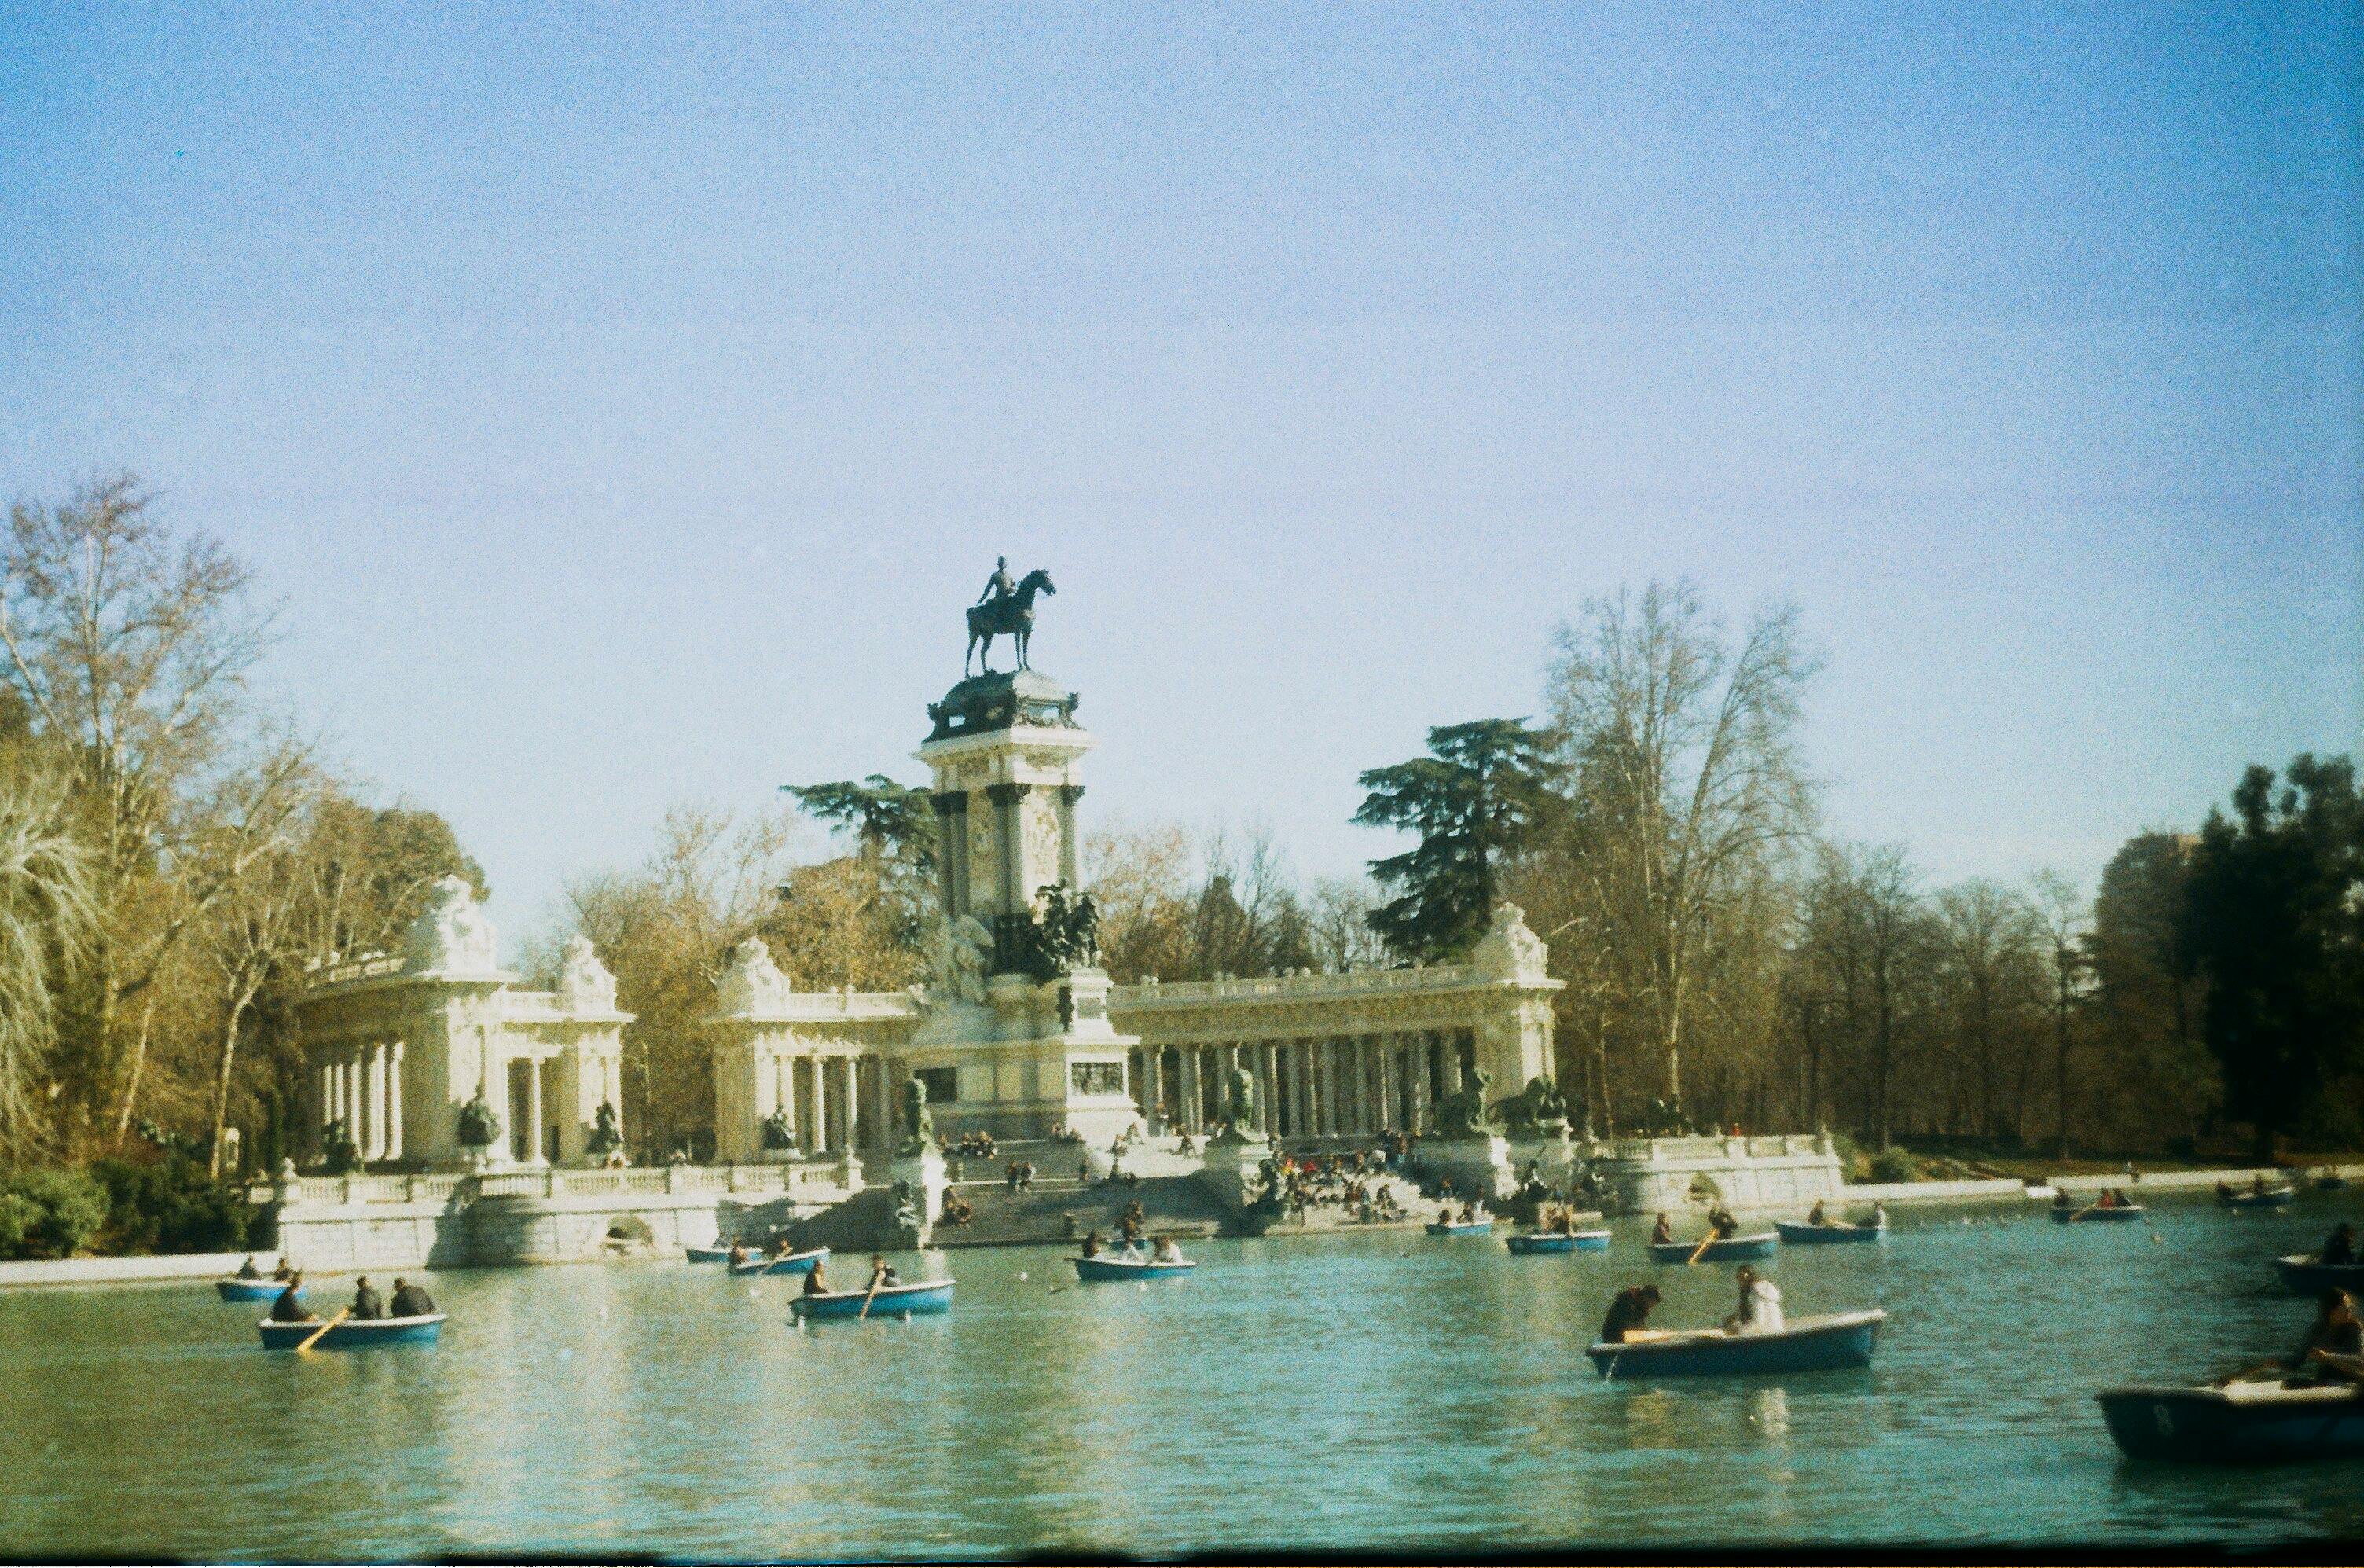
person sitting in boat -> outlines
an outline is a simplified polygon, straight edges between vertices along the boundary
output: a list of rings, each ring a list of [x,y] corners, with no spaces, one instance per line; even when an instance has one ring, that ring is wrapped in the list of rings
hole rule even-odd
[[[803,1293],[806,1296],[816,1296],[830,1294],[830,1290],[824,1281],[822,1262],[817,1260],[814,1268],[806,1273]]]
[[[2298,1350],[2285,1363],[2294,1372],[2310,1372],[2319,1380],[2364,1383],[2364,1320],[2358,1319],[2353,1300],[2343,1289],[2327,1288],[2319,1298],[2318,1313]]]
[[[1174,1238],[1169,1236],[1162,1236],[1156,1241],[1153,1258],[1154,1262],[1164,1264],[1180,1263],[1184,1260]]]
[[[270,1314],[272,1320],[283,1322],[303,1322],[314,1320],[314,1315],[300,1301],[302,1280],[300,1272],[290,1271],[284,1288],[275,1301]]]
[[[1459,1217],[1459,1224],[1475,1224],[1478,1218],[1474,1202],[1465,1204]]]
[[[2051,1205],[2057,1209],[2071,1209],[2075,1207],[2075,1199],[2066,1189],[2056,1187]]]
[[[1719,1203],[1711,1209],[1708,1217],[1710,1226],[1716,1239],[1727,1239],[1738,1235],[1737,1219]]]
[[[273,1281],[284,1282],[295,1277],[296,1271],[288,1261],[283,1257],[275,1268],[271,1277]]]
[[[436,1312],[435,1304],[424,1289],[409,1283],[405,1278],[396,1277],[389,1304],[391,1316],[400,1318],[424,1316]]]
[[[899,1278],[896,1271],[882,1255],[874,1254],[871,1259],[872,1272],[869,1289],[889,1288],[899,1284]]]
[[[1095,1228],[1087,1233],[1081,1243],[1080,1255],[1087,1259],[1097,1257],[1102,1249],[1099,1232]]]
[[[1736,1274],[1739,1296],[1736,1313],[1725,1321],[1724,1327],[1728,1332],[1735,1334],[1757,1334],[1781,1331],[1784,1326],[1780,1293],[1771,1281],[1759,1277],[1751,1266],[1743,1264]]]
[[[1650,1312],[1661,1300],[1660,1293],[1655,1284],[1645,1284],[1622,1290],[1614,1297],[1601,1326],[1600,1342],[1611,1344],[1625,1344],[1633,1332],[1645,1328]]]
[[[740,1265],[749,1260],[750,1255],[742,1239],[734,1238],[729,1249],[728,1261],[732,1266]]]
[[[248,1255],[236,1273],[236,1278],[246,1281],[261,1281],[263,1277],[252,1255]]]
[[[1825,1202],[1818,1199],[1812,1205],[1807,1217],[1807,1224],[1818,1227],[1824,1227],[1831,1225],[1826,1214]]]
[[[354,1299],[349,1316],[357,1321],[381,1319],[386,1315],[383,1299],[370,1284],[367,1276],[357,1277]]]
[[[2318,1265],[2333,1267],[2352,1267],[2358,1261],[2355,1247],[2356,1228],[2352,1222],[2342,1221],[2325,1241],[2314,1260]]]
[[[2269,1191],[2265,1176],[2262,1172],[2253,1173],[2251,1187],[2252,1195],[2264,1196]]]
[[[2118,1205],[2114,1190],[2104,1188],[2099,1193],[2092,1206],[2097,1209],[2110,1209]]]
[[[1661,1212],[1656,1216],[1650,1240],[1652,1245],[1660,1245],[1670,1244],[1673,1240],[1669,1217],[1666,1213]]]

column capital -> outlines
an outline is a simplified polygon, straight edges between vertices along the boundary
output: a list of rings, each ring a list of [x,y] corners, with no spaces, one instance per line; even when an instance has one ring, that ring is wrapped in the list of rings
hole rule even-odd
[[[968,807],[968,794],[962,790],[931,793],[931,802],[939,816],[965,815]]]
[[[988,784],[984,792],[991,802],[999,806],[1014,805],[1020,801],[1034,786],[1019,780]]]
[[[1057,787],[1060,799],[1065,805],[1072,807],[1083,798],[1086,787],[1079,784],[1065,784]]]

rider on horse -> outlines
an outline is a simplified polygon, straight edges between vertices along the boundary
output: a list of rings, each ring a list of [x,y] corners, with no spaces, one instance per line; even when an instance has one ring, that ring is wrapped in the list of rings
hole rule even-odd
[[[998,556],[996,568],[976,602],[982,605],[989,600],[1006,600],[1015,596],[1017,585],[1008,570],[1006,556]]]

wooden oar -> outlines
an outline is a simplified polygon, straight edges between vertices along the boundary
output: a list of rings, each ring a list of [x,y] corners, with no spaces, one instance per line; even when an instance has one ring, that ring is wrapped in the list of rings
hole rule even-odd
[[[858,1316],[858,1321],[865,1319],[884,1278],[884,1273],[874,1274],[869,1289]]]
[[[336,1314],[296,1346],[296,1350],[300,1352],[307,1350],[350,1315],[351,1308],[348,1306],[339,1310]]]
[[[1712,1228],[1707,1237],[1703,1238],[1699,1247],[1686,1261],[1686,1267],[1697,1264],[1709,1248],[1718,1238],[1716,1232]]]

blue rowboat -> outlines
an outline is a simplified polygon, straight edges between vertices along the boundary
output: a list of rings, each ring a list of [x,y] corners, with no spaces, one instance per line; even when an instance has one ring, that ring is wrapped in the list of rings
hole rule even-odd
[[[1697,1241],[1678,1241],[1649,1244],[1654,1262],[1682,1264],[1689,1263],[1696,1253],[1700,1262],[1720,1262],[1760,1260],[1772,1256],[1781,1241],[1779,1232],[1766,1232],[1710,1241],[1702,1252]]]
[[[2364,1262],[2344,1265],[2326,1265],[2316,1261],[2317,1254],[2299,1254],[2275,1259],[2276,1271],[2286,1288],[2297,1294],[2313,1294],[2334,1287],[2353,1291],[2364,1290]]]
[[[1566,1254],[1577,1252],[1598,1252],[1607,1250],[1611,1236],[1608,1230],[1589,1230],[1578,1232],[1534,1232],[1509,1236],[1504,1238],[1506,1247],[1513,1255]]]
[[[1884,1311],[1873,1310],[1791,1319],[1783,1329],[1762,1333],[1730,1333],[1721,1328],[1670,1332],[1642,1331],[1645,1337],[1621,1344],[1595,1343],[1587,1351],[1604,1379],[1721,1375],[1756,1375],[1868,1367]]]
[[[2223,1387],[2131,1387],[2102,1392],[2096,1396],[2112,1436],[2124,1453],[2135,1459],[2215,1463],[2265,1462],[2364,1453],[2364,1393],[2354,1384],[2301,1383],[2273,1379],[2234,1383]]]
[[[1800,1222],[1776,1222],[1776,1230],[1783,1243],[1789,1245],[1819,1245],[1861,1243],[1877,1243],[1884,1239],[1887,1230],[1886,1226],[1868,1226],[1840,1223],[1812,1224]]]
[[[1135,1280],[1176,1278],[1185,1275],[1197,1266],[1195,1261],[1187,1260],[1160,1262],[1154,1260],[1126,1259],[1121,1256],[1101,1255],[1088,1258],[1079,1256],[1071,1258],[1080,1282],[1110,1282]]]
[[[774,1258],[752,1257],[743,1262],[730,1265],[730,1271],[735,1275],[765,1274],[808,1274],[830,1254],[830,1249],[822,1247]]]
[[[447,1315],[437,1313],[416,1316],[362,1320],[348,1319],[335,1324],[314,1344],[314,1349],[353,1349],[389,1343],[431,1342],[437,1339]],[[259,1325],[262,1346],[268,1350],[296,1350],[322,1327],[319,1322],[284,1322],[265,1318]]]
[[[2056,1206],[2051,1211],[2053,1221],[2061,1224],[2086,1222],[2116,1223],[2131,1223],[2146,1217],[2147,1210],[2140,1205],[2129,1204],[2110,1207],[2090,1206],[2083,1208],[2064,1208]]]
[[[251,1280],[231,1277],[217,1279],[215,1282],[221,1300],[233,1302],[274,1301],[286,1290],[287,1282],[273,1280]],[[298,1295],[303,1294],[300,1284],[296,1288]]]
[[[955,1281],[949,1279],[880,1287],[869,1305],[870,1317],[914,1313],[939,1313],[950,1310]],[[798,1320],[861,1316],[869,1290],[864,1289],[792,1296],[790,1304],[793,1317]]]
[[[1466,1222],[1429,1222],[1425,1227],[1427,1234],[1433,1236],[1461,1236],[1490,1233],[1494,1220],[1490,1216]]]
[[[702,1247],[691,1245],[685,1248],[687,1260],[692,1263],[710,1263],[726,1262],[730,1260],[730,1249],[728,1246]]]
[[[2296,1197],[2296,1187],[2286,1184],[2261,1192],[2245,1191],[2218,1194],[2218,1200],[2221,1205],[2230,1208],[2277,1208],[2288,1205]]]

